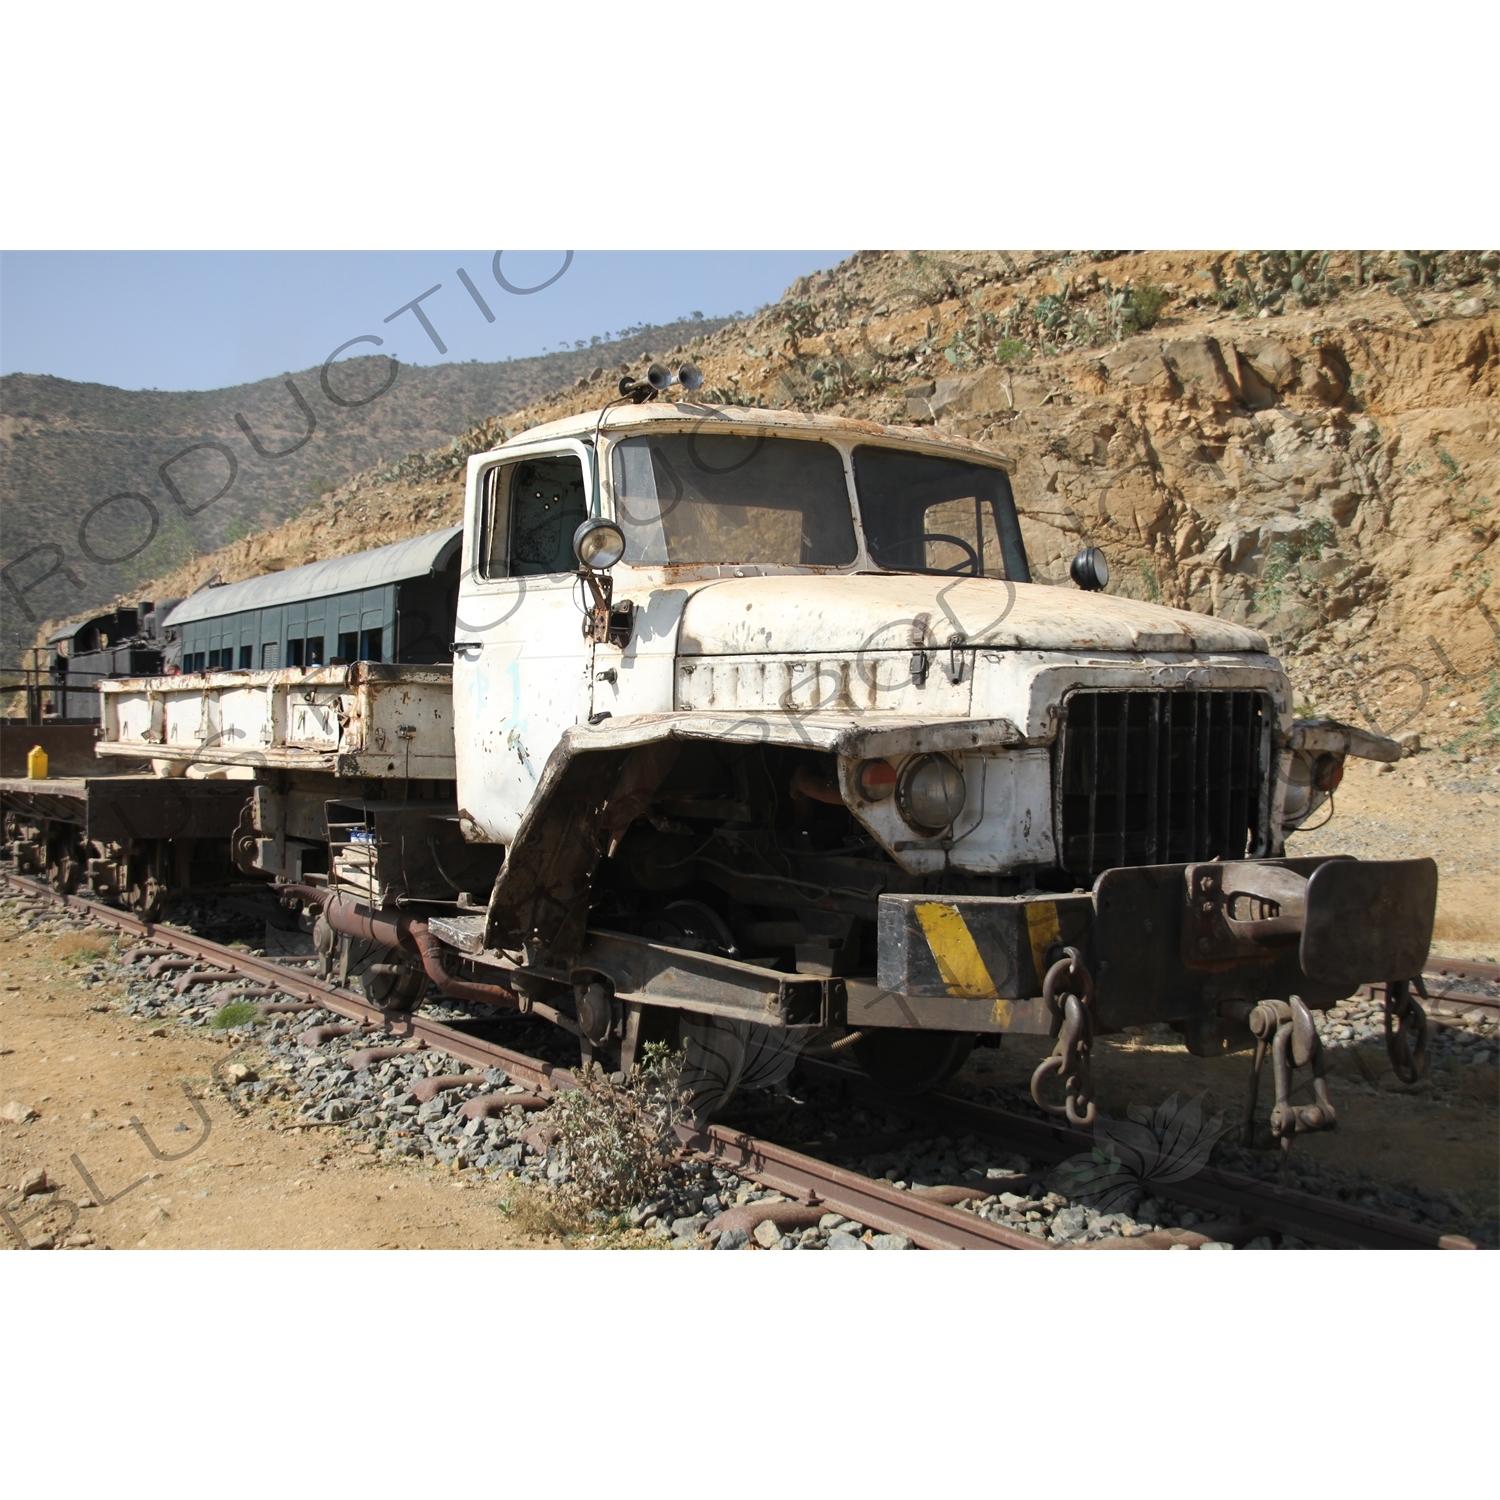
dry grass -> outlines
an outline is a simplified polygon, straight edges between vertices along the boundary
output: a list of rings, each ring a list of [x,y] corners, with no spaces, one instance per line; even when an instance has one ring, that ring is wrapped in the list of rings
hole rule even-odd
[[[1448,942],[1476,941],[1488,938],[1493,930],[1491,925],[1470,914],[1454,914],[1438,913],[1434,923],[1434,939]]]
[[[1438,908],[1434,925],[1434,945],[1450,955],[1477,958],[1500,954],[1500,882],[1491,876],[1446,876],[1440,880]]]
[[[90,961],[107,957],[110,951],[111,941],[106,935],[89,933],[67,933],[56,939],[52,946],[52,957],[59,959],[74,959]]]
[[[518,1232],[531,1237],[564,1240],[582,1231],[584,1222],[582,1214],[539,1185],[517,1182],[499,1205],[500,1210]]]

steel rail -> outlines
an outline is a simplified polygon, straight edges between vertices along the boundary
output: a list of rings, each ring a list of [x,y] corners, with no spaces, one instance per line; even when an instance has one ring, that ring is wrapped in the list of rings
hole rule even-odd
[[[1473,980],[1490,983],[1500,983],[1500,966],[1475,960],[1430,959],[1424,970],[1424,979]],[[1429,986],[1427,999],[1444,1007],[1447,1014],[1458,1013],[1468,1009],[1478,1009],[1500,1017],[1500,995],[1474,994],[1466,991]]]
[[[923,1249],[1047,1249],[1054,1248],[1038,1238],[922,1198],[879,1181],[779,1145],[715,1124],[702,1131],[682,1126],[677,1133],[683,1144],[707,1159],[804,1202],[838,1212],[860,1224],[883,1232],[903,1234]]]
[[[1430,1017],[1447,1023],[1466,1010],[1475,1009],[1490,1013],[1490,1017],[1500,1016],[1500,996],[1492,996],[1428,985],[1426,995],[1420,1000]],[[1364,984],[1350,998],[1368,1002],[1380,1002],[1383,998],[1381,985]],[[1459,976],[1447,974],[1448,978],[1481,976]],[[1424,981],[1435,976],[1424,974]]]
[[[1500,981],[1500,965],[1480,961],[1445,958],[1437,959],[1429,958],[1423,974],[1441,977],[1470,978],[1492,981]]]
[[[1329,1248],[1368,1249],[1477,1249],[1473,1241],[1367,1209],[1207,1166],[1191,1177],[1162,1186],[1161,1195],[1195,1207],[1234,1212]],[[947,1130],[982,1136],[1027,1155],[1054,1161],[1091,1152],[1097,1143],[1092,1133],[946,1095],[928,1095],[899,1101],[896,1107]],[[843,1085],[852,1095],[889,1108],[893,1102],[863,1075],[835,1064],[803,1058],[798,1063],[803,1071]]]

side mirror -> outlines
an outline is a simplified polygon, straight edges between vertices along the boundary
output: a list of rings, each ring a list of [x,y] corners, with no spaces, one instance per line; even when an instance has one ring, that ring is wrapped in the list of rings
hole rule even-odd
[[[1070,576],[1075,585],[1086,591],[1101,591],[1107,586],[1109,579],[1109,568],[1103,552],[1096,547],[1086,547],[1075,556],[1070,566]]]
[[[626,547],[626,539],[620,527],[612,521],[597,517],[584,520],[573,535],[573,549],[580,566],[589,571],[606,571],[614,567],[622,558]]]

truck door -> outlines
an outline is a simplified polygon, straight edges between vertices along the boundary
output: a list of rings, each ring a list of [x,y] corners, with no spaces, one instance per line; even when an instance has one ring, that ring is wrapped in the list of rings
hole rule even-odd
[[[453,666],[457,793],[463,830],[468,839],[510,844],[550,755],[566,729],[588,717],[592,646],[583,636],[584,610],[571,537],[590,511],[592,479],[588,450],[571,441],[521,451],[471,476]]]

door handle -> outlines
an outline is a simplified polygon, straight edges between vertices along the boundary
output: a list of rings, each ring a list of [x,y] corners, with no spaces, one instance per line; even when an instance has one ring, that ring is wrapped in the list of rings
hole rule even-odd
[[[480,642],[471,642],[455,641],[449,643],[449,647],[450,655],[471,649],[482,650],[484,643]]]

